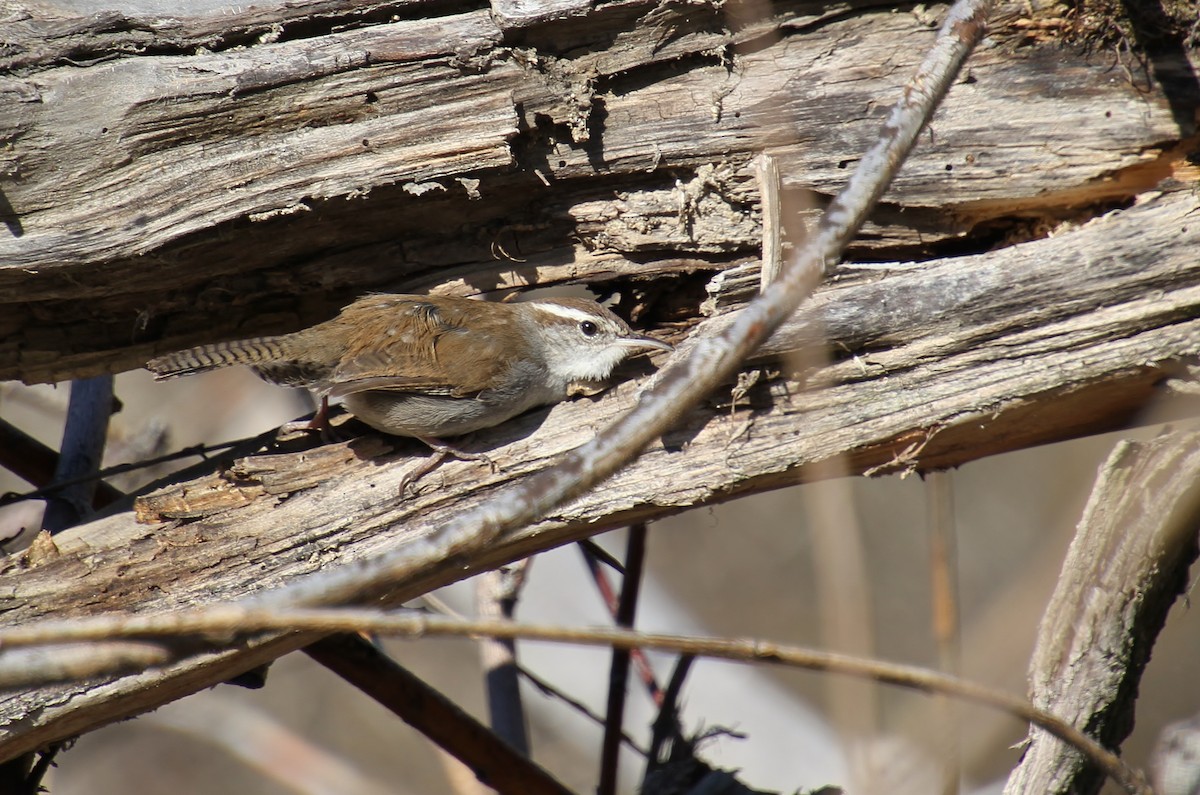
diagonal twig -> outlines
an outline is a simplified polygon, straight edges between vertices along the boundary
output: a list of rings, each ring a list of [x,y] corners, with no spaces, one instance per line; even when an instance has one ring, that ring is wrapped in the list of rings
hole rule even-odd
[[[470,768],[481,781],[504,795],[571,795],[570,791],[542,768],[514,749],[440,693],[356,635],[342,634],[320,640],[304,649],[308,655],[364,692]]]
[[[611,556],[595,543],[588,545],[580,543],[579,547],[597,588],[610,614],[618,624],[623,626],[618,617],[620,613],[620,597],[616,592],[611,581],[599,564]],[[630,652],[631,658],[652,701],[657,705],[661,699],[661,691],[655,678],[654,673],[644,653],[635,649]],[[629,576],[623,564],[619,564],[617,569],[624,576]],[[602,551],[606,559],[597,559],[596,554],[597,550]]]
[[[599,432],[593,440],[566,454],[553,466],[504,491],[429,536],[353,566],[324,571],[254,600],[263,605],[338,604],[388,591],[388,586],[425,568],[431,560],[442,560],[483,548],[505,532],[524,525],[610,476],[737,370],[741,363],[794,311],[853,238],[898,169],[975,43],[982,37],[992,0],[958,0],[948,13],[935,44],[907,86],[884,125],[877,143],[862,157],[846,185],[833,200],[805,246],[792,258],[778,280],[734,317],[720,332],[695,340],[686,355],[677,354],[626,417]]]
[[[604,726],[604,719],[582,702],[572,697],[553,684],[518,662],[514,661],[516,671],[545,696],[559,700],[598,726]],[[420,598],[433,613],[459,619],[464,617],[433,594],[425,594]],[[626,734],[622,733],[622,741],[628,748],[645,757],[646,751]]]
[[[46,496],[63,487],[88,480],[96,479],[96,491],[92,507],[98,509],[110,504],[125,495],[105,481],[98,479],[106,476],[104,471],[82,475],[65,481],[56,480],[54,473],[60,457],[56,451],[4,420],[0,419],[0,465],[39,488],[28,493],[0,495],[0,505]]]
[[[682,727],[679,715],[680,706],[679,701],[686,678],[695,659],[695,655],[685,654],[678,658],[664,695],[660,710],[652,726],[652,736],[645,771],[643,777],[643,790],[647,780],[664,761],[662,750],[668,742],[676,742],[682,738]]]

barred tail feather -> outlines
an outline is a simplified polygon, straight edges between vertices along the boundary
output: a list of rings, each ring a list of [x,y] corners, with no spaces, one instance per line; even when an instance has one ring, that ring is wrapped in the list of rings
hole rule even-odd
[[[156,374],[156,381],[204,372],[231,365],[252,365],[280,361],[289,355],[289,342],[285,334],[281,336],[255,338],[237,341],[212,343],[154,358],[146,363],[146,368]]]

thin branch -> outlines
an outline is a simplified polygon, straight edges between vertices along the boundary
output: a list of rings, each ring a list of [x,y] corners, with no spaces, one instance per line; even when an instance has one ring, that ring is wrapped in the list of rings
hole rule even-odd
[[[611,554],[592,539],[588,538],[580,541],[579,546],[590,566],[590,561],[594,559],[606,565],[623,576],[625,572],[624,566]]]
[[[483,665],[490,726],[497,736],[522,755],[530,756],[530,745],[516,667],[516,645],[514,640],[485,637],[480,640],[480,654]],[[514,564],[485,573],[476,578],[476,603],[479,617],[485,619],[512,619],[531,558],[527,558]]]
[[[751,639],[702,638],[662,634],[645,634],[617,628],[578,629],[517,624],[503,621],[461,621],[407,611],[391,614],[359,609],[301,609],[279,610],[247,608],[230,604],[164,613],[135,615],[117,614],[40,622],[0,630],[0,648],[53,642],[106,640],[116,637],[183,636],[205,635],[222,644],[247,633],[278,631],[347,632],[364,631],[415,638],[429,636],[491,636],[625,648],[643,648],[747,662],[756,661],[842,674],[926,692],[943,693],[963,700],[997,708],[1037,726],[1081,751],[1129,793],[1150,795],[1144,776],[1071,724],[1017,696],[926,669]],[[34,669],[28,669],[28,684],[50,681]]]
[[[92,507],[98,509],[114,502],[125,495],[101,479],[111,474],[104,470],[56,482],[54,475],[59,459],[58,452],[0,418],[0,465],[22,479],[40,488],[34,491],[19,494],[13,493],[0,495],[0,506],[27,500],[49,496],[65,486],[92,480],[97,481]]]
[[[676,741],[682,738],[682,728],[679,716],[679,701],[684,683],[695,659],[695,655],[685,654],[678,658],[664,694],[663,702],[652,727],[652,735],[646,769],[643,778],[643,790],[647,780],[664,761],[662,750],[668,741]]]
[[[113,378],[111,374],[73,381],[61,450],[55,469],[54,480],[65,480],[94,475],[98,470],[103,456],[113,404]],[[91,513],[95,486],[95,480],[86,479],[71,486],[60,489],[48,500],[42,528],[53,534],[76,524]]]
[[[0,506],[18,502],[49,497],[65,487],[96,481],[97,494],[93,507],[101,508],[126,496],[103,480],[113,476],[149,468],[184,458],[195,457],[207,458],[208,453],[242,447],[249,443],[258,442],[266,436],[277,434],[275,430],[257,437],[212,444],[198,444],[156,457],[104,468],[95,472],[61,480],[53,480],[51,474],[58,459],[58,453],[0,419],[0,464],[24,479],[41,487],[33,491],[0,495]],[[34,456],[36,467],[21,468],[9,459],[27,459]],[[172,480],[180,478],[180,473],[173,473]]]
[[[599,564],[604,561],[593,557],[596,551],[602,549],[596,544],[587,545],[581,543],[579,547],[603,601],[610,614],[619,626],[620,600],[609,578]],[[661,700],[661,692],[653,671],[644,653],[634,648],[631,652],[631,657],[637,669],[639,676],[651,699],[657,705]],[[628,576],[623,565],[618,564],[618,569],[623,576]],[[611,557],[604,551],[605,556]]]
[[[612,654],[606,710],[605,729],[601,749],[599,782],[597,788],[597,795],[615,795],[619,766],[620,740],[622,732],[631,651],[614,648]],[[630,527],[625,564],[626,572],[615,616],[617,627],[633,628],[645,559],[647,525],[640,523]]]
[[[25,783],[26,790],[16,795],[38,795],[46,790],[41,787],[41,782],[52,766],[57,755],[64,747],[66,743],[55,743],[39,753],[36,761],[27,775]]]
[[[605,722],[603,717],[590,709],[587,705],[570,696],[549,682],[523,666],[517,665],[518,672],[547,697],[558,699],[597,725],[602,727]],[[623,743],[629,748],[640,755],[647,756],[647,750],[643,748],[631,737],[622,731],[621,738]]]
[[[570,696],[528,668],[518,662],[514,663],[517,672],[526,679],[545,696],[559,700],[585,717],[598,726],[604,726],[604,718],[590,709],[585,704]],[[464,617],[435,595],[427,593],[420,598],[432,613],[462,620]],[[622,733],[622,743],[639,754],[645,756],[647,751],[641,747],[627,734]]]
[[[926,480],[933,632],[938,653],[939,667],[944,672],[957,675],[960,670],[960,633],[958,611],[956,532],[951,474],[945,470],[927,474]],[[955,795],[960,789],[961,769],[959,735],[959,711],[956,705],[943,698],[938,706],[942,730],[939,739],[940,758],[944,774],[942,795]]]
[[[354,635],[345,634],[326,638],[305,648],[305,652],[316,661],[333,671],[378,702],[470,768],[481,782],[505,795],[571,795],[570,791],[546,771],[513,748],[439,692],[388,657],[362,638]]]

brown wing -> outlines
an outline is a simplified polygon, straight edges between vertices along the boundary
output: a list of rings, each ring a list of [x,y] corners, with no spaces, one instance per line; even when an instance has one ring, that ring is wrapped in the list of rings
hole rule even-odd
[[[510,331],[508,306],[491,305],[481,317],[479,302],[462,299],[437,298],[436,303],[420,296],[376,295],[363,298],[346,308],[335,322],[347,324],[349,344],[338,366],[328,381],[328,395],[334,397],[375,389],[464,397],[476,395],[492,384],[505,365],[504,331]]]

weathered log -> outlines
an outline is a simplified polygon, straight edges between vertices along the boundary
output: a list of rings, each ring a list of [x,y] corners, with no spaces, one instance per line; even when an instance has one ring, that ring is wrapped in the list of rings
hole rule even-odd
[[[1200,202],[1182,190],[1055,237],[968,258],[954,258],[870,282],[830,287],[771,342],[763,355],[777,357],[815,343],[814,315],[838,351],[849,347],[851,355],[805,374],[807,385],[769,375],[732,406],[728,394],[687,417],[682,427],[601,488],[469,560],[423,560],[421,577],[394,584],[385,601],[402,600],[500,563],[624,524],[803,480],[807,466],[841,455],[856,472],[910,470],[951,466],[999,452],[1123,424],[1179,370],[1175,363],[1200,347],[1200,264],[1195,258],[1200,226],[1189,222]],[[301,451],[256,455],[208,478],[167,488],[140,500],[137,514],[121,513],[60,535],[58,559],[0,575],[5,624],[107,609],[160,609],[252,594],[331,566],[370,558],[435,530],[507,483],[535,471],[629,407],[637,386],[628,382],[595,401],[573,401],[479,435],[477,441],[501,467],[496,474],[474,461],[445,464],[418,495],[399,500],[397,486],[414,461],[391,450],[403,444],[373,437]],[[6,757],[92,726],[169,701],[310,641],[291,635],[220,654],[190,658],[172,668],[106,683],[47,688],[0,699],[0,756]]]
[[[0,377],[40,382],[137,367],[154,353],[206,340],[293,329],[329,317],[347,298],[369,289],[485,291],[517,285],[676,274],[680,266],[717,269],[756,253],[760,237],[751,156],[766,147],[775,151],[792,198],[812,204],[833,193],[879,124],[890,98],[933,37],[926,15],[885,8],[780,4],[769,17],[741,19],[706,5],[625,2],[602,5],[587,16],[505,31],[485,10],[454,14],[434,3],[333,4],[162,20],[107,14],[9,25],[0,93],[11,112],[0,120],[0,191],[8,234],[0,238]],[[1046,233],[1057,223],[1127,200],[1188,165],[1174,103],[1195,102],[1195,90],[1169,97],[1114,74],[1109,58],[1091,58],[1030,37],[1015,5],[997,21],[995,34],[970,63],[970,79],[953,91],[852,256],[894,259],[968,251]]]

